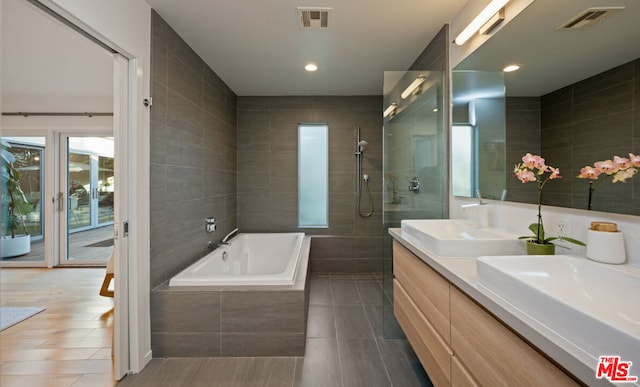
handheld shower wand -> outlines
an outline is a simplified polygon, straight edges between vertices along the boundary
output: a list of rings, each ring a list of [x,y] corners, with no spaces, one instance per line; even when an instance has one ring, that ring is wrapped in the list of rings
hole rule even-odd
[[[369,187],[369,176],[366,174],[362,175],[362,160],[364,149],[368,144],[368,142],[360,139],[360,129],[358,126],[357,131],[357,144],[355,153],[356,159],[356,164],[358,184],[357,185],[357,212],[359,216],[364,217],[370,217],[373,213],[373,209],[374,209],[372,196]],[[366,183],[366,184],[370,205],[370,211],[365,213],[364,214],[361,208],[362,184],[363,179]]]

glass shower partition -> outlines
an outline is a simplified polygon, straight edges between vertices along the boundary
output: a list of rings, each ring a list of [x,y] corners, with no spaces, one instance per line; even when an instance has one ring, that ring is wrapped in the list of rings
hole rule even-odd
[[[444,71],[385,71],[384,78],[383,112],[384,117],[383,138],[383,221],[385,228],[398,228],[402,219],[435,219],[446,218],[448,211],[448,134],[445,126],[444,87]],[[384,324],[383,333],[386,338],[400,338],[404,337],[393,315],[393,278],[391,237],[387,237],[385,242],[383,278],[384,285],[383,318]]]

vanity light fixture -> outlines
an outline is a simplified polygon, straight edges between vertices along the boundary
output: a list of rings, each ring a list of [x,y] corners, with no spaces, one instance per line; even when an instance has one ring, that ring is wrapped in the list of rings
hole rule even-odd
[[[514,65],[509,65],[505,67],[504,66],[503,72],[512,72],[516,71],[521,67],[518,65],[512,64]]]
[[[393,113],[397,108],[398,104],[394,102],[395,103],[391,103],[383,113],[383,117],[385,117],[385,118]]]
[[[309,72],[314,72],[318,70],[318,66],[316,64],[312,63],[309,63],[304,66],[305,70]]]
[[[401,94],[401,99],[405,99],[413,93],[425,80],[425,76],[421,75],[420,74]]]
[[[464,44],[483,26],[497,13],[507,4],[509,0],[492,0],[472,21],[459,35],[455,38],[454,43],[460,46]]]

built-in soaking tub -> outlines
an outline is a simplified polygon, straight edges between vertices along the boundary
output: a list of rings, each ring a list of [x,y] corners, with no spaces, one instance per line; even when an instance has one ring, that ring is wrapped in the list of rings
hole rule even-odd
[[[227,244],[216,249],[175,276],[169,281],[169,286],[219,286],[268,285],[294,285],[300,261],[304,259],[302,248],[305,233],[256,233],[252,234],[240,233]]]
[[[151,293],[151,344],[154,357],[206,357],[303,356],[305,349],[309,289],[308,285],[310,238],[302,233],[272,233],[268,234],[239,234],[231,240],[229,245],[219,247],[184,270],[176,276],[153,289]]]

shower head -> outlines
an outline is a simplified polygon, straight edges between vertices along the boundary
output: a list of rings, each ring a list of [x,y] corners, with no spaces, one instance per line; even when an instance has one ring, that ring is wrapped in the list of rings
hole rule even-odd
[[[358,142],[358,146],[360,149],[361,150],[368,145],[368,142],[363,140]]]

